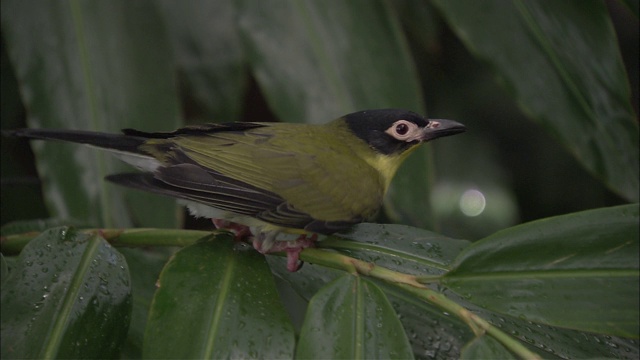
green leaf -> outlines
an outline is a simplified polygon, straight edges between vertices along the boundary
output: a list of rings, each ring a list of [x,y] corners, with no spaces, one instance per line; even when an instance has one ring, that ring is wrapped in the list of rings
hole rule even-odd
[[[219,358],[223,357],[240,358],[291,358],[295,347],[293,328],[279,299],[274,281],[263,257],[254,251],[234,250],[234,243],[226,236],[219,236],[211,240],[201,242],[180,250],[163,269],[158,284],[158,288],[152,302],[145,334],[143,356],[147,358]]]
[[[440,9],[453,29],[472,52],[492,65],[525,112],[559,138],[582,165],[618,194],[637,203],[639,195],[639,136],[637,118],[630,103],[631,96],[626,74],[620,55],[614,29],[603,1],[557,1],[545,2],[514,0],[510,1],[498,0],[463,2],[435,0],[434,4]]]
[[[424,108],[420,97],[421,93],[416,74],[416,68],[411,59],[410,53],[397,21],[384,1],[330,1],[320,2],[307,0],[287,2],[268,0],[248,0],[242,2],[239,20],[242,32],[248,41],[250,64],[259,83],[275,113],[285,121],[296,122],[322,123],[350,112],[371,108],[398,107],[423,112]]]
[[[638,18],[640,11],[640,1],[638,0],[622,0],[622,1],[635,16],[637,18]]]
[[[125,0],[104,2],[62,1],[49,2],[36,6],[31,1],[2,1],[2,17],[3,33],[21,90],[22,99],[28,111],[28,126],[109,131],[118,131],[122,128],[130,127],[151,130],[170,130],[178,125],[178,102],[172,71],[171,53],[166,41],[161,21],[151,1],[141,1],[132,6]],[[131,169],[93,150],[57,143],[32,142],[39,174],[43,182],[46,201],[53,217],[75,218],[84,223],[108,226],[131,226],[132,222],[149,226],[171,227],[177,224],[174,201],[155,196],[126,190],[103,182],[104,176],[120,169]]]
[[[474,335],[470,328],[458,318],[452,316],[436,306],[415,297],[398,288],[387,283],[379,283],[381,287],[391,302],[401,322],[410,341],[414,353],[418,357],[433,359],[456,359],[460,357],[461,350],[465,343],[473,339]]]
[[[401,272],[418,275],[439,275],[449,269],[449,265],[456,257],[471,242],[450,238],[425,230],[402,225],[364,223],[354,226],[349,233],[332,235],[331,237],[320,237],[317,247],[331,249],[350,256]],[[299,271],[292,273],[286,270],[286,262],[284,258],[270,256],[267,259],[274,273],[293,286],[300,296],[308,300],[322,287],[342,274],[342,272],[324,267],[306,263]]]
[[[128,268],[123,256],[102,239],[77,233],[72,229],[63,227],[48,230],[32,241],[24,249],[2,288],[1,302],[2,312],[1,338],[2,344],[2,358],[112,358],[116,357],[125,338],[131,313],[131,292]]]
[[[347,274],[323,288],[310,301],[301,332],[296,352],[296,358],[316,358],[320,359],[337,358],[359,359],[372,358],[413,358],[413,354],[407,338],[394,310],[384,294],[376,285],[360,277]]]
[[[132,308],[131,321],[126,342],[122,350],[122,354],[132,359],[138,359],[142,358],[143,341],[148,315],[156,288],[156,283],[163,267],[167,262],[172,251],[170,248],[146,248],[134,249],[120,248],[119,250],[125,257],[130,269],[132,287],[134,290],[132,294]]]
[[[464,347],[461,355],[461,359],[476,359],[480,360],[485,359],[517,359],[508,350],[492,337],[484,335],[476,338]]]
[[[469,241],[450,238],[430,231],[404,225],[363,223],[357,225],[348,233],[335,235],[319,243],[319,247],[326,247],[335,249],[347,255],[373,263],[400,272],[417,275],[438,275],[449,269],[449,265],[464,248],[471,244]],[[353,241],[346,241],[337,239],[348,239]]]
[[[0,284],[3,286],[9,275],[9,269],[7,261],[6,261],[4,256],[1,252],[0,255]]]
[[[186,92],[192,96],[197,104],[191,104],[191,112],[197,111],[203,122],[220,121],[226,122],[239,120],[241,113],[244,93],[247,82],[247,72],[241,40],[237,27],[236,0],[202,1],[179,1],[165,0],[160,2],[160,9],[169,30],[168,34],[172,42],[174,55]],[[261,121],[259,118],[251,121]]]
[[[535,322],[592,332],[633,337],[638,337],[639,261],[638,204],[587,211],[536,221],[501,231],[472,245],[462,252],[453,266],[453,270],[443,277],[442,283],[475,304],[501,313]]]
[[[50,218],[48,219],[38,219],[18,221],[14,221],[3,225],[0,229],[2,236],[21,234],[31,232],[42,232],[53,227],[68,226],[72,226],[76,228],[87,227],[81,225],[77,220],[69,219],[62,219]]]

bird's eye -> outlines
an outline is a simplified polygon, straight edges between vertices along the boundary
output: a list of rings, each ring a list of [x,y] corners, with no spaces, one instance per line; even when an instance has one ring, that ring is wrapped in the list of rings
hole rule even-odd
[[[421,135],[421,130],[418,125],[412,122],[405,120],[396,120],[385,132],[397,140],[411,142],[415,140],[418,140]]]
[[[395,132],[400,135],[405,135],[409,130],[409,129],[408,125],[404,123],[400,123],[395,126]]]

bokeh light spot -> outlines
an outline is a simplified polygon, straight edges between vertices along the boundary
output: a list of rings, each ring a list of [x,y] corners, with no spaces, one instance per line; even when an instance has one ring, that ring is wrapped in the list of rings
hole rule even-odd
[[[461,210],[463,214],[470,217],[474,217],[480,215],[485,209],[486,205],[486,201],[485,197],[483,193],[476,189],[469,189],[464,192],[460,198],[459,205]]]

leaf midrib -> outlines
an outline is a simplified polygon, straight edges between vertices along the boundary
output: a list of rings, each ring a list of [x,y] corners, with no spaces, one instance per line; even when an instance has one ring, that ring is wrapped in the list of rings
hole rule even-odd
[[[544,270],[536,271],[534,270],[520,271],[484,272],[478,272],[463,274],[459,274],[452,272],[444,276],[443,279],[448,280],[465,280],[476,281],[532,279],[549,278],[555,278],[559,279],[574,278],[623,277],[640,277],[640,270],[636,269],[596,269],[592,270],[586,269],[564,269],[562,270]]]

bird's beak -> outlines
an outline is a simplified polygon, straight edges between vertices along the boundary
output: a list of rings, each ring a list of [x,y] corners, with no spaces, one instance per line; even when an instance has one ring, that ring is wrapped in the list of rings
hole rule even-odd
[[[424,128],[423,132],[422,141],[429,141],[438,138],[458,134],[466,131],[466,127],[462,124],[455,121],[442,119],[430,119],[428,125]]]

